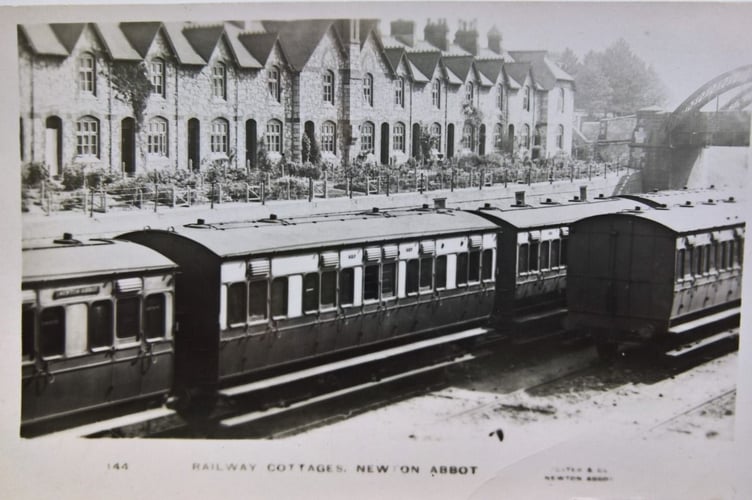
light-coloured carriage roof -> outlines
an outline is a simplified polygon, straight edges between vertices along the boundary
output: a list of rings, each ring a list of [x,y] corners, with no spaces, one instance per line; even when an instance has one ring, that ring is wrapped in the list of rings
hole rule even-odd
[[[711,188],[696,188],[676,190],[668,190],[645,193],[637,193],[625,195],[621,195],[620,197],[644,202],[650,205],[658,205],[663,204],[668,208],[678,205],[686,204],[688,201],[693,204],[707,202],[711,200],[715,202],[723,200],[727,200],[731,197],[737,200],[743,199],[743,193],[741,189],[709,187]]]
[[[609,213],[634,208],[636,201],[614,198],[608,198],[582,202],[569,202],[557,204],[518,208],[514,206],[485,208],[479,211],[497,219],[520,230],[569,224],[579,219],[604,213]]]
[[[22,279],[24,283],[40,282],[96,276],[122,274],[142,270],[147,271],[176,268],[176,264],[166,257],[151,249],[134,243],[108,240],[109,241],[91,241],[80,244],[67,244],[51,243],[44,247],[25,248],[22,253]]]
[[[348,246],[356,246],[392,240],[429,238],[439,235],[478,231],[485,231],[497,229],[496,225],[472,213],[449,210],[413,210],[409,211],[350,214],[337,214],[286,219],[236,222],[193,224],[175,228],[175,234],[194,241],[220,257],[229,257],[241,255]]]

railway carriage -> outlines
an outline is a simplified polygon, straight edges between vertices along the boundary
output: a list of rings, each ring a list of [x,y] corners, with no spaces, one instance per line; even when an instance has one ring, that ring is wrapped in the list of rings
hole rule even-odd
[[[632,200],[648,206],[652,208],[670,208],[683,205],[706,204],[710,204],[720,202],[724,200],[738,200],[744,194],[740,190],[725,188],[717,188],[713,186],[709,188],[694,188],[690,189],[654,191],[646,193],[640,193],[619,195],[620,198]]]
[[[63,238],[47,245],[23,249],[22,316],[22,424],[35,424],[52,418],[168,393],[172,384],[173,362],[172,341],[175,263],[155,251],[132,243],[107,240],[77,241],[67,234]]]
[[[569,226],[577,219],[595,214],[617,211],[635,205],[632,201],[609,198],[602,198],[591,201],[581,201],[577,198],[563,203],[553,202],[549,199],[538,206],[527,205],[523,199],[518,199],[515,204],[507,207],[493,207],[488,204],[475,212],[497,225],[502,230],[499,239],[499,253],[505,257],[499,261],[494,310],[494,326],[515,340],[527,340],[562,329],[566,311],[565,293],[567,277],[568,243]]]
[[[454,330],[484,323],[490,314],[494,295],[497,225],[467,212],[425,209],[381,212],[376,209],[367,213],[280,219],[273,217],[257,221],[207,224],[203,219],[173,231],[151,230],[138,231],[119,236],[159,251],[180,265],[177,287],[179,338],[176,348],[176,379],[183,389],[199,389],[198,393],[211,394],[218,387],[270,369],[375,345],[441,330]]]
[[[685,204],[669,209],[645,210],[638,206],[629,211],[586,218],[575,223],[570,234],[570,251],[578,257],[570,260],[568,295],[570,321],[573,326],[591,331],[603,355],[613,355],[620,344],[651,342],[667,345],[682,341],[684,336],[712,323],[737,316],[740,310],[741,292],[742,258],[745,228],[743,204],[724,201],[710,204]]]

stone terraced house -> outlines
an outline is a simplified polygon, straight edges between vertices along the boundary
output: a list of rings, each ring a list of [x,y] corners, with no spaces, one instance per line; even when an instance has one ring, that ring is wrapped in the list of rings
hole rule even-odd
[[[452,157],[466,153],[519,152],[542,158],[571,152],[574,79],[551,62],[545,51],[504,51],[496,28],[488,32],[488,47],[480,47],[475,24],[462,22],[451,44],[446,20],[428,21],[422,40],[415,36],[414,21],[392,21],[390,36],[381,35],[377,19],[189,23],[131,22],[115,24],[95,23],[19,25],[18,32],[20,91],[20,145],[22,162],[45,162],[52,175],[60,175],[64,166],[73,165],[119,169],[129,174],[165,169],[202,169],[218,160],[233,166],[255,166],[262,144],[271,160],[301,161],[304,134],[318,143],[324,161],[337,165],[359,159],[386,164],[398,164],[422,155],[428,147],[433,157]]]

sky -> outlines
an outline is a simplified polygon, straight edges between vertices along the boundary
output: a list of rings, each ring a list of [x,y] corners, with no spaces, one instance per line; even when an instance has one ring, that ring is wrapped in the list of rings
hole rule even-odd
[[[622,36],[636,54],[655,69],[668,88],[669,98],[666,108],[673,109],[699,87],[716,76],[740,66],[752,64],[752,3],[583,3],[563,2],[559,3],[507,3],[463,4],[460,10],[456,4],[410,4],[410,16],[387,14],[382,20],[382,31],[388,34],[390,21],[400,17],[416,20],[416,31],[422,36],[426,18],[446,17],[452,41],[458,19],[469,20],[476,19],[482,47],[486,45],[486,33],[495,24],[502,34],[506,50],[541,49],[558,52],[569,46],[581,59],[589,50],[600,51]]]

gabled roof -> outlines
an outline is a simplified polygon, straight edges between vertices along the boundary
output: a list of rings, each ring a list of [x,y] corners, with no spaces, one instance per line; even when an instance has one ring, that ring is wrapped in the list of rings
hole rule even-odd
[[[511,78],[507,70],[507,66],[511,63],[505,63],[502,67],[502,74],[505,83],[507,87],[513,90],[518,90],[521,86],[512,78]]]
[[[390,36],[382,35],[380,38],[382,44],[384,48],[395,49],[406,49],[407,45],[402,42],[394,37]]]
[[[24,24],[18,26],[19,33],[23,34],[34,52],[40,55],[67,56],[69,53],[57,37],[49,24],[34,24],[32,25]]]
[[[274,47],[278,40],[278,35],[273,33],[242,33],[238,35],[239,41],[252,56],[264,66],[272,52]]]
[[[224,36],[227,41],[236,62],[241,68],[251,68],[258,69],[264,66],[246,49],[245,45],[240,42],[239,37],[242,30],[232,23],[225,23],[225,29]]]
[[[507,75],[519,85],[522,86],[530,73],[531,69],[531,65],[526,62],[517,62],[513,63],[504,64],[503,68]]]
[[[280,43],[289,63],[294,70],[300,71],[307,63],[311,56],[333,24],[333,20],[315,20],[277,21],[264,21],[264,25],[267,30],[278,34]],[[334,29],[335,37],[341,48],[342,44],[339,36]]]
[[[86,25],[85,23],[52,23],[50,27],[59,41],[64,46],[68,53],[71,53],[75,45],[79,39]]]
[[[557,80],[573,81],[573,78],[548,59],[546,51],[510,51],[510,55],[518,62],[526,62],[530,64],[535,82],[544,90],[549,90],[555,87]]]
[[[192,65],[203,65],[206,63],[194,49],[185,37],[182,30],[184,24],[180,23],[165,23],[164,28],[166,32],[178,59],[181,64]]]
[[[111,23],[98,23],[93,25],[111,59],[116,60],[138,61],[142,60],[142,56],[133,48],[117,24]]]
[[[410,72],[412,79],[416,82],[425,83],[429,81],[430,77],[423,74],[417,66],[415,66],[406,56],[405,60]]]
[[[208,62],[211,56],[218,44],[224,32],[224,26],[220,24],[215,25],[201,26],[188,25],[183,27],[182,32],[194,50],[200,55],[203,60]]]
[[[447,50],[441,52],[444,57],[463,56],[473,57],[472,54],[456,44],[452,43],[447,48]]]
[[[475,66],[480,75],[488,80],[493,84],[498,80],[502,70],[503,62],[501,59],[492,60],[484,59],[484,60],[475,60]]]
[[[471,55],[461,56],[448,56],[444,55],[443,60],[445,66],[453,72],[463,82],[467,80],[467,77],[472,67],[473,62],[473,58]]]
[[[384,53],[386,57],[392,71],[396,73],[397,69],[402,58],[404,54],[404,50],[401,48],[385,48]]]
[[[124,22],[119,24],[120,29],[129,42],[132,47],[139,53],[141,57],[145,57],[162,25],[160,22]]]
[[[431,79],[440,61],[440,51],[426,52],[418,52],[408,51],[406,55],[411,64],[415,66],[427,79]]]
[[[450,68],[446,66],[446,61],[442,59],[442,67],[444,71],[445,76],[449,84],[458,85],[462,85],[464,82],[464,80],[454,73]]]

